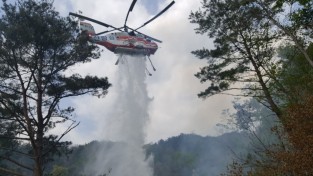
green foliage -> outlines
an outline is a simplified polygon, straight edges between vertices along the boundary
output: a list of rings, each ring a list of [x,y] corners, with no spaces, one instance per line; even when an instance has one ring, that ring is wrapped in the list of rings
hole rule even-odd
[[[52,176],[67,176],[69,175],[68,170],[67,168],[62,166],[54,165],[53,168],[51,175]]]
[[[230,133],[215,138],[213,137],[201,137],[196,135],[190,134],[182,134],[178,136],[169,138],[166,141],[162,140],[155,144],[148,145],[145,147],[148,155],[152,154],[154,159],[154,176],[183,176],[198,175],[200,176],[217,175],[224,171],[225,166],[230,162],[233,156],[228,146],[232,146],[232,150],[236,152],[241,153],[241,149],[248,143],[245,143],[245,138],[242,134],[234,133]]]
[[[232,94],[236,90],[242,90],[239,95],[236,91],[235,95],[257,97],[266,104],[279,116],[282,114],[278,106],[278,102],[275,101],[270,93],[268,82],[271,80],[279,81],[276,78],[274,66],[278,61],[274,58],[275,52],[274,44],[280,38],[280,34],[275,30],[273,30],[272,25],[269,20],[263,18],[263,11],[261,7],[250,1],[237,1],[229,0],[225,1],[211,0],[212,1],[203,0],[202,9],[190,14],[191,23],[198,24],[197,33],[203,34],[207,33],[210,37],[214,39],[215,49],[202,49],[191,52],[200,59],[206,59],[209,66],[204,66],[195,76],[200,79],[200,83],[209,82],[210,86],[202,92],[197,95],[203,99],[216,94]]]
[[[313,26],[312,20],[313,16],[312,18],[313,8],[312,9],[313,2],[310,0],[277,0],[275,5],[274,8],[283,8],[283,5],[287,4],[291,6],[297,6],[296,10],[294,10],[290,16],[293,23],[294,21],[294,24],[304,27],[308,27],[310,26],[312,30],[312,24]]]
[[[189,176],[193,174],[195,175],[204,176],[217,175],[225,170],[226,165],[231,162],[232,154],[227,146],[233,146],[232,151],[240,153],[247,144],[247,140],[244,135],[237,133],[230,133],[217,137],[203,137],[192,134],[184,134],[164,140],[159,141],[158,143],[146,145],[144,147],[147,153],[147,157],[152,154],[154,162],[153,166],[154,175],[159,176]],[[93,176],[97,173],[92,173],[87,171],[88,165],[99,155],[99,151],[111,151],[108,149],[119,147],[125,144],[103,141],[101,142],[93,141],[88,144],[70,147],[72,154],[67,156],[63,155],[53,157],[53,161],[46,164],[45,167],[45,174],[51,176],[60,174],[63,176]],[[114,173],[115,168],[113,164],[112,168],[106,168],[107,172],[100,175],[110,176],[110,172]],[[21,144],[18,146],[24,148],[23,152],[28,150],[32,147]],[[19,170],[19,173],[26,175],[30,175],[33,173]],[[19,159],[20,155],[14,155],[13,159]],[[23,163],[32,163],[29,159]],[[7,160],[4,164],[8,164]]]
[[[293,46],[288,45],[281,48],[279,52],[280,54],[282,66],[277,73],[277,77],[281,80],[281,82],[289,93],[285,94],[278,93],[276,94],[280,99],[288,104],[299,102],[301,102],[304,97],[309,94],[312,94],[313,86],[313,71],[311,67],[307,63],[303,54],[297,50],[298,49]],[[308,47],[307,52],[309,56],[313,57],[313,43]],[[281,91],[273,86],[273,91],[278,92]]]
[[[276,175],[309,175],[306,173],[311,173],[312,156],[307,153],[312,153],[311,142],[310,144],[312,127],[311,117],[312,111],[308,106],[312,106],[312,96],[313,84],[312,69],[302,54],[295,46],[287,45],[280,48],[279,53],[281,67],[275,69],[277,78],[289,94],[283,93],[275,83],[269,83],[270,89],[277,99],[283,103],[284,116],[277,121],[274,126],[266,126],[271,129],[271,135],[277,139],[271,143],[266,143],[270,137],[261,137],[269,130],[264,129],[265,125],[261,125],[254,133],[259,135],[250,141],[259,141],[263,144],[261,148],[257,148],[250,153],[244,160],[237,160],[229,167],[227,175],[233,176],[246,175],[255,175],[259,176]],[[244,122],[244,127],[253,127],[253,125],[246,125],[247,121],[251,123],[251,118],[256,116],[249,113],[249,108],[253,107],[252,103],[247,102],[246,106],[237,106],[236,109],[238,111],[235,118],[240,122]],[[313,45],[311,43],[306,52],[313,57]],[[270,116],[263,112],[259,115],[264,123],[266,118]]]
[[[304,160],[311,164],[311,158],[307,153],[311,152],[310,145],[304,145],[311,138],[307,136],[302,138],[292,134],[292,129],[298,129],[297,134],[307,133],[306,129],[312,129],[308,121],[302,120],[299,126],[290,122],[289,112],[285,111],[288,106],[295,104],[302,105],[306,103],[306,99],[312,95],[313,86],[312,67],[313,47],[312,43],[313,15],[313,0],[227,0],[223,1],[215,0],[203,0],[201,9],[190,14],[191,22],[197,24],[196,33],[207,34],[214,39],[215,49],[202,49],[191,52],[199,59],[207,59],[208,65],[204,67],[195,75],[202,83],[209,82],[209,87],[197,96],[204,98],[217,94],[231,94],[256,97],[258,101],[273,111],[278,118],[279,124],[278,131],[288,130],[287,137],[277,135],[275,144],[264,145],[260,148],[255,149],[243,162],[234,162],[230,175],[299,175],[293,173],[310,173],[309,169],[302,171],[298,168],[304,168],[304,164],[294,164]],[[306,108],[307,112],[303,110],[294,114],[295,120],[303,117],[308,118],[307,114],[311,113],[310,108]],[[293,143],[291,137],[295,137],[296,142],[306,147],[305,151],[300,150],[293,151],[296,147]],[[248,112],[250,104],[243,108],[239,113]],[[281,43],[285,44],[279,52],[276,47]],[[243,90],[242,95],[230,90]],[[264,142],[257,135],[254,140]],[[265,119],[266,114],[261,114],[261,119]],[[247,172],[247,168],[252,168],[253,172]],[[305,129],[300,127],[305,125],[309,126]],[[245,120],[252,120],[250,115]],[[244,125],[249,129],[251,124]],[[281,57],[276,57],[277,52]],[[254,134],[259,131],[252,131]]]
[[[89,173],[86,168],[90,163],[90,161],[92,161],[99,155],[99,151],[103,150],[108,149],[114,146],[114,142],[103,142],[93,141],[85,145],[73,146],[70,148],[72,152],[70,155],[64,156],[66,155],[62,155],[59,157],[55,156],[53,161],[49,163],[48,163],[46,172],[47,171],[49,173],[53,172],[54,167],[57,166],[61,166],[65,168],[68,175],[69,176],[93,176],[97,173]],[[107,168],[108,172],[109,173],[104,173],[100,176],[110,176],[109,172],[111,171],[111,168]]]
[[[108,84],[107,78],[99,78],[95,76],[88,76],[88,75],[84,78],[77,74],[76,74],[69,77],[65,77],[64,75],[58,77],[48,86],[47,87],[47,94],[50,95],[57,95],[61,97],[65,97],[87,93],[86,90],[94,95],[95,95],[99,96],[107,94],[107,90],[110,86],[110,84]],[[99,88],[101,88],[101,91],[99,91]]]
[[[273,55],[273,50],[269,47],[271,43],[275,41],[276,33],[270,30],[270,24],[266,21],[260,21],[261,17],[261,9],[248,3],[243,5],[234,1],[229,1],[225,2],[212,0],[213,1],[203,1],[203,10],[191,13],[190,18],[191,22],[199,25],[195,32],[203,34],[208,33],[210,37],[214,37],[215,49],[210,50],[206,49],[197,50],[192,52],[196,56],[201,59],[207,59],[209,65],[202,68],[196,75],[202,83],[208,81],[212,84],[204,91],[199,94],[200,97],[206,97],[233,89],[232,85],[237,82],[241,82],[252,83],[261,79],[256,73],[261,70],[263,66],[270,63]],[[253,90],[252,86],[249,87]]]

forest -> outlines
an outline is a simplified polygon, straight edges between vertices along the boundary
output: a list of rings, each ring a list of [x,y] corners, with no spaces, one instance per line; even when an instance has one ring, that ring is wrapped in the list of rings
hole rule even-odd
[[[203,6],[190,12],[188,21],[196,26],[194,32],[202,37],[213,40],[214,47],[198,49],[191,52],[194,59],[204,59],[205,63],[194,76],[199,79],[199,83],[210,85],[198,94],[199,98],[209,102],[211,96],[226,95],[236,97],[233,102],[233,111],[224,110],[228,123],[220,126],[228,132],[218,137],[201,136],[194,134],[184,134],[142,146],[155,176],[203,176],[210,175],[239,176],[243,175],[250,176],[304,176],[313,174],[313,112],[312,108],[313,100],[313,1],[309,0],[199,0]],[[71,141],[63,141],[64,137],[80,124],[73,117],[76,108],[60,106],[64,99],[87,95],[103,98],[112,86],[107,77],[103,77],[74,73],[70,75],[64,73],[74,65],[84,64],[100,58],[100,50],[98,46],[88,41],[86,37],[81,37],[78,24],[72,17],[63,17],[53,8],[53,0],[17,0],[15,4],[2,0],[0,24],[0,175],[7,176],[42,175],[61,176],[79,175],[84,176],[96,174],[84,167],[90,162],[94,162],[97,154],[92,152],[112,148],[118,148],[124,145],[122,142],[94,141],[84,145],[72,145]],[[64,123],[69,123],[68,128],[60,135],[52,135],[49,131]],[[114,165],[101,175],[108,176],[114,172]]]

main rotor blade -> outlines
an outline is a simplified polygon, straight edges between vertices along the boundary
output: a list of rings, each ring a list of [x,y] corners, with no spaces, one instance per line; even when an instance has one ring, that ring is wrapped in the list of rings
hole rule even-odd
[[[135,31],[141,28],[149,23],[161,15],[172,6],[175,2],[174,0],[172,2],[160,12],[155,16],[151,19],[146,22],[141,26],[135,29]]]
[[[157,42],[161,43],[163,42],[159,40],[149,36],[138,31],[136,31],[136,32],[140,34],[145,36],[145,37],[149,39]],[[127,26],[126,27],[133,31],[135,31],[134,29],[131,28]]]
[[[71,12],[68,14],[82,19],[83,19],[93,22],[106,27],[110,27],[116,30],[122,31],[120,29],[110,25],[96,20],[88,17],[77,14]]]
[[[127,14],[126,17],[125,21],[124,26],[126,26],[127,20],[130,12],[133,10],[134,6],[135,5],[137,0],[133,0],[131,4]]]
[[[113,29],[111,30],[104,31],[96,34],[94,35],[99,35],[110,32],[115,31],[117,29]],[[120,27],[119,29],[118,27],[119,30],[125,27]]]

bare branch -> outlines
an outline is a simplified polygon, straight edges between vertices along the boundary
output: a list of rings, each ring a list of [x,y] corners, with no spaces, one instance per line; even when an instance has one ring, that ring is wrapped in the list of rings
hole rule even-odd
[[[76,125],[75,123],[77,122],[73,121],[71,125],[64,131],[62,135],[60,135],[60,136],[56,142],[58,142],[67,134],[73,129],[77,127],[80,123],[79,121]],[[51,150],[56,147],[56,143],[54,143],[52,147],[49,147],[51,148],[47,150],[43,155],[44,156],[48,154]]]

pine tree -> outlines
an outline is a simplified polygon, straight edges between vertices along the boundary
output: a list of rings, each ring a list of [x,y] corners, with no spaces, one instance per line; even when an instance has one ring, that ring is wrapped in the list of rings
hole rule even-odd
[[[23,141],[29,143],[31,147],[30,153],[23,153],[34,161],[33,166],[29,166],[14,160],[8,156],[0,156],[2,159],[6,159],[22,167],[33,171],[35,176],[43,176],[44,164],[49,161],[49,157],[59,149],[67,146],[70,142],[61,142],[60,139],[79,124],[70,116],[74,110],[74,107],[60,107],[60,102],[65,98],[78,96],[86,94],[91,94],[97,96],[104,96],[111,85],[106,78],[99,78],[95,76],[87,76],[83,77],[79,74],[68,75],[66,72],[69,68],[79,63],[85,63],[95,59],[99,58],[99,52],[97,47],[91,44],[84,38],[79,36],[79,32],[77,24],[73,19],[60,17],[59,13],[53,8],[52,1],[46,0],[19,0],[14,4],[10,4],[3,0],[2,12],[3,15],[0,20],[0,124],[6,124],[5,129],[9,132],[1,133],[1,138],[9,138],[16,141]],[[51,135],[46,135],[49,130],[64,122],[73,122],[61,136]]]
[[[313,67],[313,59],[306,51],[307,48],[312,41],[312,36],[313,24],[312,20],[313,8],[312,9],[313,2],[309,0],[265,0],[267,1],[261,0],[253,0],[249,1],[245,0],[241,0],[245,6],[256,6],[261,9],[260,13],[262,13],[262,18],[270,21],[286,38],[290,39],[297,48],[304,56],[308,63]],[[281,18],[283,15],[285,19],[282,22]],[[290,10],[288,12],[286,9],[287,6]]]
[[[209,82],[211,85],[197,96],[204,98],[217,94],[232,94],[235,90],[240,90],[244,93],[235,95],[256,97],[272,110],[278,117],[282,114],[278,104],[271,93],[269,86],[269,81],[275,81],[283,92],[284,89],[275,78],[276,62],[274,58],[275,52],[273,45],[280,38],[279,33],[272,29],[271,23],[267,20],[263,19],[262,9],[257,6],[243,3],[246,1],[234,0],[228,0],[224,1],[214,0],[203,0],[202,9],[191,13],[190,18],[191,22],[197,24],[196,32],[200,34],[207,34],[214,39],[215,49],[210,50],[205,48],[191,52],[200,59],[206,59],[209,65],[202,67],[200,71],[195,76],[200,79],[200,83]]]

